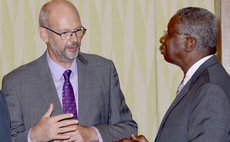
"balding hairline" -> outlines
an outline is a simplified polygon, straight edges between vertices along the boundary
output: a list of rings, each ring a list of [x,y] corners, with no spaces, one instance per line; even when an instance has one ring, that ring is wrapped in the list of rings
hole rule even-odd
[[[42,26],[49,27],[49,18],[51,11],[54,6],[64,6],[64,5],[75,10],[77,15],[79,18],[80,20],[80,17],[77,9],[74,4],[67,0],[52,0],[48,2],[43,5],[40,12],[39,17],[39,26],[42,27]]]

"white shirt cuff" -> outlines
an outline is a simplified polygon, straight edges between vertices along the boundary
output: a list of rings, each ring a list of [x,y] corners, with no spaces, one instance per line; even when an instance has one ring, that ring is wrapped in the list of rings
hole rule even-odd
[[[31,128],[28,133],[27,140],[27,142],[31,142],[30,136]]]
[[[97,137],[98,135],[99,142],[103,142],[103,140],[100,133],[96,127],[91,127],[96,131]],[[28,140],[28,142],[29,142],[29,141]]]

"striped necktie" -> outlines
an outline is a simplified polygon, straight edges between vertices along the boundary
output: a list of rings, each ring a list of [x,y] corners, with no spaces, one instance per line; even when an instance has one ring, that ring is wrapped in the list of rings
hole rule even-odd
[[[178,87],[176,94],[178,95],[183,88],[184,86],[184,81],[183,79]]]

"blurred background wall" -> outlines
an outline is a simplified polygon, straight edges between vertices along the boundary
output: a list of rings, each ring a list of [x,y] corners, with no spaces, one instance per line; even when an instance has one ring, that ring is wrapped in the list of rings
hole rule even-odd
[[[132,112],[134,118],[139,125],[139,134],[145,134],[150,141],[154,139],[161,120],[164,114],[175,96],[177,87],[182,77],[182,73],[179,68],[166,62],[159,51],[159,39],[163,33],[163,30],[167,30],[167,24],[170,18],[178,9],[189,6],[196,6],[205,8],[214,13],[214,0],[70,0],[76,5],[79,10],[83,26],[87,28],[87,32],[82,42],[81,51],[100,55],[113,60],[117,68],[120,79],[121,86],[127,102]],[[1,0],[0,3],[0,82],[3,76],[15,68],[21,65],[29,62],[40,56],[47,48],[38,35],[38,18],[40,7],[48,0]]]

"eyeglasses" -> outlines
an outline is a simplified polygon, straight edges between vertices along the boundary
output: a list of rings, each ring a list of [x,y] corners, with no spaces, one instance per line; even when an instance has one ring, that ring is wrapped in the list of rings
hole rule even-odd
[[[84,35],[86,31],[86,29],[82,26],[78,27],[72,31],[66,31],[59,33],[47,27],[43,26],[42,27],[60,36],[62,40],[69,40],[73,35],[74,33],[76,36],[77,37],[82,38]]]
[[[184,33],[178,33],[174,32],[176,33],[171,33],[171,35],[174,34],[179,35],[192,36],[190,34]],[[164,30],[163,32],[163,36],[168,36],[169,34],[169,32]]]

